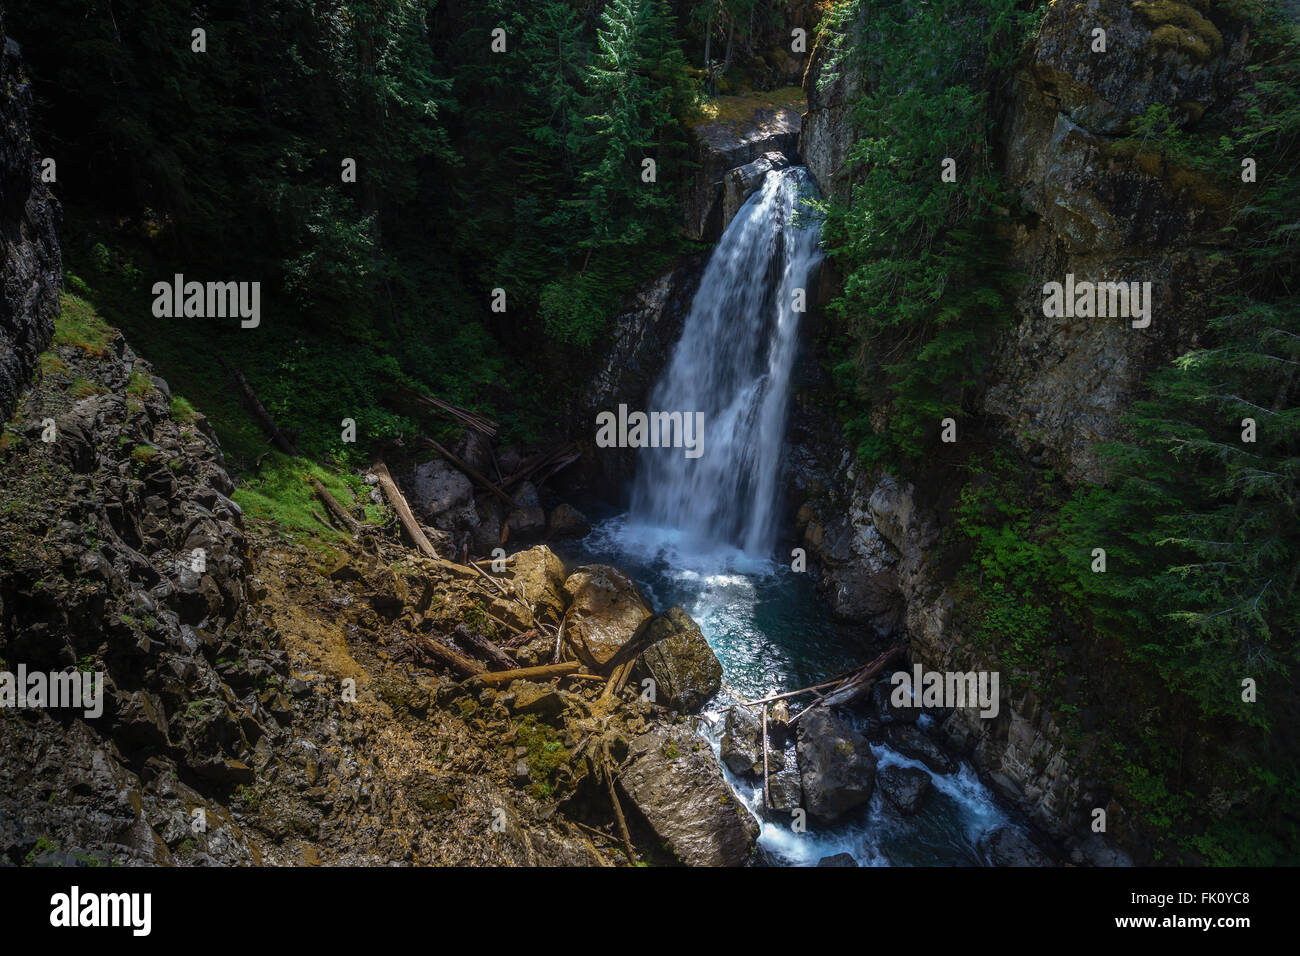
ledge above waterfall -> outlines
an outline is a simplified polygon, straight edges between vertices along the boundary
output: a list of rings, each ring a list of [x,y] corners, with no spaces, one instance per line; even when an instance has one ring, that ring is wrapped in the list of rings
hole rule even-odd
[[[801,116],[806,106],[803,92],[796,87],[767,93],[717,97],[704,107],[701,119],[689,127],[694,157],[699,166],[684,196],[685,214],[683,233],[690,239],[717,240],[724,228],[723,180],[728,171],[744,166],[771,152],[781,153],[792,163],[797,163]]]

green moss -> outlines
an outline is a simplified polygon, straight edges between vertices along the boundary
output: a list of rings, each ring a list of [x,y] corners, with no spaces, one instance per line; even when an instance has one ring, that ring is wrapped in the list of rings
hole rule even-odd
[[[1133,4],[1133,9],[1154,27],[1150,41],[1154,46],[1177,49],[1187,52],[1200,62],[1223,50],[1223,38],[1217,27],[1188,4],[1164,0],[1140,0]]]
[[[314,518],[313,511],[323,514],[323,507],[308,479],[314,477],[346,507],[352,500],[352,491],[364,502],[365,483],[359,476],[332,471],[319,464],[300,457],[291,457],[276,451],[266,457],[257,473],[246,475],[233,497],[248,517],[274,522],[291,535],[320,543],[337,542],[342,535]],[[369,521],[382,522],[383,509],[367,502],[365,509]]]
[[[184,424],[195,424],[201,417],[192,404],[182,396],[174,395],[170,404],[170,411],[173,418]]]
[[[566,773],[573,755],[564,747],[557,730],[540,722],[532,714],[520,721],[516,729],[516,738],[520,745],[528,748],[526,759],[530,778],[529,792],[540,800],[551,797],[561,777]]]
[[[113,331],[99,316],[92,305],[78,296],[64,293],[60,295],[61,313],[55,324],[54,344],[76,346],[94,355],[104,355],[113,338]]]
[[[135,446],[131,452],[131,459],[142,466],[150,463],[160,453],[160,449],[151,445],[140,444]]]

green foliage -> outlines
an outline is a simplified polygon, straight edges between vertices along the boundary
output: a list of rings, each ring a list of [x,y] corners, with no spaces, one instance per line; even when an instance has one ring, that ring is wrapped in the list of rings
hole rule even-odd
[[[346,506],[355,496],[365,503],[368,519],[382,522],[382,510],[368,502],[364,482],[356,475],[338,473],[301,458],[292,458],[274,450],[268,456],[255,476],[248,477],[235,491],[234,499],[248,517],[273,522],[286,532],[326,543],[339,540],[340,535],[317,519],[311,512],[321,512],[323,508],[308,479],[315,477],[338,500]]]
[[[852,183],[847,201],[832,197],[821,204],[827,252],[845,277],[843,294],[831,304],[847,339],[834,378],[850,391],[844,409],[861,458],[876,461],[887,451],[917,457],[935,440],[942,417],[957,416],[979,377],[992,335],[1007,316],[1007,274],[993,227],[1008,203],[992,165],[991,126],[986,75],[968,76],[961,64],[971,57],[971,37],[988,73],[1005,69],[1030,20],[1015,0],[980,5],[964,0],[924,4],[851,0],[831,8],[822,37],[832,50],[833,66],[822,83],[835,82],[843,70],[871,77],[853,104],[854,142],[845,166]],[[871,403],[889,406],[888,433],[877,442],[864,442],[873,431],[865,415]],[[956,160],[957,182],[942,182],[940,160]]]
[[[952,538],[957,546],[968,548],[971,554],[953,582],[962,599],[962,614],[976,641],[990,648],[1017,671],[1043,671],[1058,631],[1052,596],[1060,581],[1060,563],[1056,540],[1056,494],[1053,474],[1026,467],[1023,462],[995,452],[987,463],[977,460],[970,464],[972,477],[963,488],[953,513]]]

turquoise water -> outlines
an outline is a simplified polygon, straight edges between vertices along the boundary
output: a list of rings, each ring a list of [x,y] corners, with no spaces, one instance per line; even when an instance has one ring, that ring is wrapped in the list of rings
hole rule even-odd
[[[701,720],[700,732],[717,748],[722,729],[721,710],[740,698],[751,700],[804,687],[869,661],[876,651],[855,640],[851,630],[836,625],[809,576],[725,546],[710,546],[677,529],[637,523],[624,514],[601,520],[586,539],[559,551],[570,562],[612,564],[634,579],[656,612],[679,604],[696,620],[723,667],[723,690],[707,705],[704,716],[717,722],[711,727]],[[985,865],[977,844],[982,834],[1015,821],[965,762],[956,774],[940,775],[881,744],[872,746],[881,767],[893,764],[920,768],[929,774],[935,787],[922,811],[913,817],[901,817],[877,790],[868,804],[834,827],[809,823],[805,833],[793,832],[789,818],[763,819],[761,784],[752,784],[723,769],[731,785],[763,824],[759,844],[762,860],[773,865],[814,865],[823,857],[847,851],[862,865]],[[793,746],[786,752],[787,765],[794,765]]]

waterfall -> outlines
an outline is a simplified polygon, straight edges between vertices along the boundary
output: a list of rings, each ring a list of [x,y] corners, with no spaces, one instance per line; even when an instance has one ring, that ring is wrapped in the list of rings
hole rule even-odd
[[[818,226],[797,215],[801,199],[816,189],[803,166],[768,173],[760,189],[750,196],[724,232],[707,265],[674,353],[649,398],[649,409],[704,414],[703,456],[693,460],[672,449],[643,448],[632,493],[631,512],[637,521],[682,529],[705,545],[733,545],[754,556],[768,557],[773,546],[781,462],[792,367],[798,344],[795,290],[806,290],[821,259]]]

